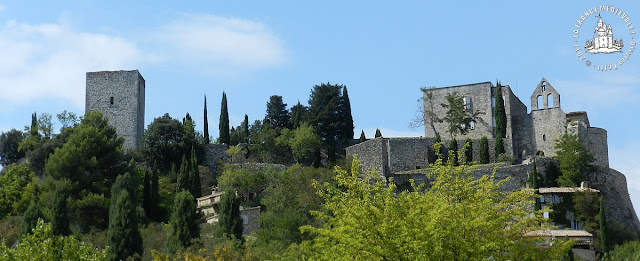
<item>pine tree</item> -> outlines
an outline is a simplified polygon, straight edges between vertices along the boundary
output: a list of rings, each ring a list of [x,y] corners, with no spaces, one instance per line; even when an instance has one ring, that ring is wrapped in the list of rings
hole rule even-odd
[[[363,130],[362,129],[361,134],[359,140],[359,142],[363,142],[367,140],[365,134]]]
[[[118,176],[111,189],[111,202],[109,210],[109,226],[107,232],[107,244],[109,247],[107,253],[107,260],[124,260],[128,257],[132,256],[136,254],[141,256],[143,252],[142,242],[142,238],[138,228],[135,194],[131,177],[128,173]]]
[[[20,229],[20,235],[25,235],[31,232],[36,226],[38,219],[42,219],[44,217],[43,214],[40,209],[37,205],[35,201],[32,201],[28,209],[25,211]]]
[[[600,238],[601,252],[605,253],[609,252],[609,247],[607,239],[607,235],[606,216],[604,210],[604,201],[602,197],[601,196],[600,201],[599,219],[600,233]]]
[[[300,100],[296,105],[292,106],[290,110],[291,118],[291,125],[293,129],[295,129],[299,127],[302,123],[306,122],[306,114],[308,110],[308,108],[300,103]]]
[[[192,149],[191,158],[191,162],[190,160],[191,167],[190,176],[191,180],[190,184],[191,186],[190,191],[191,193],[196,199],[202,196],[201,189],[202,191],[199,172],[198,165],[198,161],[197,156],[195,152],[195,149]]]
[[[206,96],[205,94],[204,101],[204,140],[205,144],[209,144],[210,143],[209,130],[208,124],[207,105]]]
[[[144,174],[143,187],[143,198],[142,203],[144,211],[147,216],[150,216],[151,209],[150,204],[151,206],[151,174],[150,170],[146,170]]]
[[[470,138],[467,138],[465,141],[465,145],[464,145],[466,148],[465,153],[466,161],[467,163],[472,162],[473,162],[473,144]]]
[[[188,161],[186,159],[186,155],[183,155],[179,172],[177,176],[177,184],[176,188],[178,193],[179,192],[185,190],[185,191],[189,191],[191,187],[190,185],[191,181],[189,176],[189,172],[190,170]]]
[[[229,238],[242,239],[243,221],[240,215],[239,205],[239,201],[236,197],[235,191],[229,187],[224,193],[220,201],[219,208],[220,212],[218,217],[218,231],[217,229],[218,236]]]
[[[375,136],[373,137],[378,138],[382,138],[382,136],[381,132],[379,128],[377,128],[375,134]]]
[[[488,142],[488,138],[485,136],[483,136],[480,140],[479,148],[480,154],[479,156],[481,165],[482,164],[486,164],[489,163],[490,159],[489,148]]]
[[[290,117],[289,112],[286,108],[287,104],[283,102],[282,96],[276,95],[272,95],[269,101],[266,106],[266,114],[263,123],[268,124],[273,127],[281,129],[286,128],[291,128],[290,123]]]
[[[174,253],[187,247],[192,244],[192,239],[198,238],[200,232],[199,227],[198,216],[194,197],[187,191],[182,191],[175,196],[173,210],[169,223],[170,225],[170,229],[167,240],[167,250]]]
[[[507,121],[505,109],[504,104],[504,100],[502,94],[502,87],[500,82],[497,83],[495,98],[495,120],[496,124],[495,129],[496,138],[495,147],[495,153],[496,157],[501,154],[505,153],[504,144],[504,140],[503,140],[506,136],[506,127]]]
[[[351,110],[350,101],[348,94],[347,87],[343,85],[342,102],[342,119],[344,119],[344,127],[343,134],[345,139],[353,139],[354,137],[354,124]]]
[[[221,109],[219,125],[219,138],[218,142],[221,144],[230,144],[230,135],[229,118],[227,104],[227,99],[226,94],[224,91],[223,93],[221,105]]]
[[[51,222],[51,226],[54,234],[55,235],[67,236],[71,234],[70,224],[69,220],[67,204],[67,199],[69,195],[67,189],[57,189],[54,198],[54,203],[52,211],[53,213],[53,218]]]

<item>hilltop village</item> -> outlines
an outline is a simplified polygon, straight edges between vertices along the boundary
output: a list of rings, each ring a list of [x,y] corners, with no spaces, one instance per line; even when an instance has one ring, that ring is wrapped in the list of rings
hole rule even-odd
[[[184,117],[158,116],[145,127],[145,80],[138,70],[87,72],[85,115],[81,117],[65,111],[57,115],[63,126],[59,132],[51,130],[51,115],[35,115],[24,132],[15,129],[0,135],[2,174],[0,178],[0,235],[4,240],[0,254],[18,259],[26,241],[53,238],[70,250],[56,251],[53,256],[82,252],[98,260],[187,258],[248,260],[277,259],[354,259],[368,257],[375,259],[430,259],[481,258],[541,260],[569,255],[595,261],[614,246],[638,239],[640,224],[630,200],[624,175],[609,167],[607,131],[590,125],[586,111],[563,112],[559,91],[544,77],[532,89],[529,108],[504,84],[487,82],[422,89],[424,137],[406,138],[383,137],[380,133],[369,139],[363,133],[356,140],[347,86],[325,83],[313,86],[308,106],[299,103],[288,108],[279,95],[270,96],[264,118],[250,122],[247,115],[240,126],[229,126],[226,94],[222,94],[218,139],[210,138],[206,96],[204,100],[204,121],[194,120],[187,112]],[[195,125],[203,122],[204,133],[195,132]],[[476,239],[481,232],[485,240]]]

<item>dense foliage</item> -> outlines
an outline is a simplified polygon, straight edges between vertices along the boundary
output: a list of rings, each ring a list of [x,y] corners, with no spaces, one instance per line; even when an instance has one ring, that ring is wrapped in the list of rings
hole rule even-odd
[[[504,142],[504,138],[506,137],[506,133],[507,121],[504,101],[503,97],[502,86],[500,82],[498,82],[496,87],[495,98],[495,107],[494,111],[495,115],[495,135],[496,139],[495,148],[495,152],[496,158],[501,154],[505,153]]]
[[[174,252],[184,249],[192,244],[192,240],[198,237],[200,232],[197,212],[194,197],[187,191],[182,191],[176,195],[173,207],[173,212],[169,221],[170,229],[167,239],[167,251]]]
[[[218,143],[225,144],[230,144],[229,114],[228,113],[227,100],[226,93],[223,92],[223,94],[221,104],[221,109],[219,121],[219,134]]]
[[[556,152],[556,158],[559,163],[559,167],[562,174],[558,179],[557,182],[559,186],[568,187],[575,187],[581,184],[580,182],[584,181],[586,173],[592,170],[592,166],[591,164],[595,159],[591,153],[576,135],[565,134],[560,137],[555,146]]]

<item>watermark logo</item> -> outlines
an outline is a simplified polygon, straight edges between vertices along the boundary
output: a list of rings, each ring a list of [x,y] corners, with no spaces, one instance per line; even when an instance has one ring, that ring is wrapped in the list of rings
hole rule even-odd
[[[628,14],[622,10],[614,6],[608,5],[600,5],[585,10],[576,21],[575,28],[573,31],[574,50],[579,60],[589,67],[591,67],[598,71],[605,71],[616,70],[629,60],[635,49],[636,42],[634,38],[636,35],[635,27]]]

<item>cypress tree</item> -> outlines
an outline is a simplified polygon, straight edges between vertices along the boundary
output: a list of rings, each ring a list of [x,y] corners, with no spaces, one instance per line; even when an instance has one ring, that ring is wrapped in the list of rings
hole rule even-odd
[[[350,100],[348,94],[347,87],[343,85],[342,102],[342,115],[343,113],[342,119],[344,119],[344,123],[343,136],[346,140],[353,139],[354,137],[354,125],[351,108],[350,104]]]
[[[375,136],[373,137],[378,138],[382,138],[382,135],[380,130],[378,129],[380,128],[377,128],[375,134]]]
[[[250,136],[249,125],[249,121],[248,116],[246,113],[244,116],[244,120],[242,123],[242,142],[247,143],[249,143]]]
[[[143,187],[143,198],[142,203],[144,211],[147,216],[150,216],[151,208],[151,174],[150,170],[146,170],[144,174]]]
[[[449,150],[448,154],[451,163],[455,166],[456,166],[459,164],[458,159],[458,152],[457,154],[458,148],[458,144],[456,139],[454,138],[450,141],[448,149]]]
[[[485,136],[483,136],[480,140],[479,149],[480,151],[479,160],[481,164],[485,164],[489,163],[490,159],[489,151],[488,138]]]
[[[158,169],[154,168],[151,178],[150,200],[150,215],[152,219],[157,221],[158,220],[159,204],[160,199],[159,192],[159,178]]]
[[[229,238],[242,239],[243,221],[240,215],[239,206],[239,201],[236,197],[235,191],[229,187],[222,196],[220,201],[219,208],[220,212],[218,217],[218,231],[217,229],[218,236]]]
[[[37,136],[39,135],[37,115],[35,111],[32,115],[32,119],[30,133],[31,136]]]
[[[539,191],[538,174],[537,170],[536,161],[534,157],[531,175],[530,176],[530,185],[533,190],[534,188],[535,194],[540,195]],[[539,198],[535,198],[535,202],[534,209],[535,211],[541,210],[541,203]]]
[[[607,239],[606,217],[605,215],[604,208],[604,201],[602,197],[600,199],[599,221],[600,232],[600,236],[601,252],[606,253],[609,251],[609,247]]]
[[[54,236],[55,235],[67,236],[71,234],[71,231],[69,221],[67,203],[67,199],[70,193],[65,189],[60,189],[56,190],[54,198],[54,203],[52,211],[53,213],[53,218],[51,222],[51,225]]]
[[[197,161],[198,163],[196,152],[195,154],[195,149],[192,148],[191,159],[191,170],[190,175],[191,181],[190,183],[191,187],[190,189],[191,193],[196,199],[202,196],[201,189],[201,185],[199,171]]]
[[[107,232],[107,244],[109,248],[107,252],[107,260],[125,260],[126,258],[137,254],[141,256],[143,252],[142,241],[141,235],[138,229],[138,224],[136,206],[135,193],[129,172],[118,176],[111,189],[111,202],[109,210],[109,224]]]
[[[204,97],[204,140],[205,144],[209,144],[210,142],[209,131],[208,124],[207,105],[206,94]]]
[[[177,191],[175,192],[179,192],[183,190],[190,191],[191,187],[190,185],[191,181],[189,177],[189,172],[190,170],[188,161],[186,159],[186,155],[183,155],[179,172],[177,176],[177,185],[176,187]]]
[[[473,144],[470,138],[467,138],[465,141],[465,145],[464,145],[466,148],[465,153],[466,161],[467,163],[472,162],[473,162]]]
[[[359,142],[363,142],[367,140],[365,134],[363,130],[362,129],[361,134],[359,140]]]
[[[167,240],[167,250],[174,253],[191,245],[192,243],[192,239],[198,238],[200,232],[199,227],[198,216],[194,197],[187,191],[182,191],[175,196],[173,210],[169,223],[170,225],[170,229]]]
[[[23,215],[23,220],[20,229],[20,235],[25,235],[31,232],[36,226],[38,219],[42,219],[43,218],[43,214],[40,209],[35,202],[36,201],[31,201],[30,205]]]
[[[504,104],[504,100],[502,94],[502,87],[500,82],[497,83],[495,98],[495,120],[496,124],[495,129],[496,138],[495,147],[495,153],[496,157],[501,154],[505,153],[504,144],[504,140],[503,140],[506,136],[506,127],[507,121],[505,109]]]
[[[218,142],[221,144],[230,144],[230,135],[229,118],[227,104],[227,99],[226,94],[224,91],[223,93],[221,105],[221,110],[219,124],[219,138]]]

